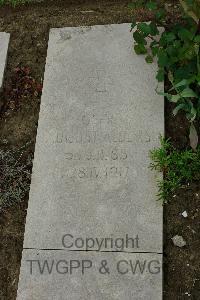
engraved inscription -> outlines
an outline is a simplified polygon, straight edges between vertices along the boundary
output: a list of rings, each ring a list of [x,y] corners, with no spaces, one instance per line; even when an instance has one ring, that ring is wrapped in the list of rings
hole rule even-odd
[[[124,120],[122,116],[120,120],[118,120],[112,115],[107,114],[102,116],[96,116],[94,113],[92,116],[85,114],[80,117],[79,123],[72,125],[64,131],[57,131],[55,139],[55,143],[80,144],[120,144],[144,142],[150,142],[150,138],[148,133],[141,130],[137,128],[137,133],[134,129],[134,132],[130,130],[129,120]]]
[[[81,167],[76,167],[68,168],[67,172],[66,173],[67,177],[71,178],[82,179],[93,179],[97,180],[102,179],[113,178],[124,179],[128,177],[129,167],[109,166],[103,167],[95,166],[89,167],[83,166]]]
[[[109,113],[101,114],[91,111],[80,115],[76,123],[73,122],[66,130],[57,132],[56,139],[56,144],[68,144],[67,150],[64,151],[65,162],[67,165],[66,177],[75,180],[107,180],[116,179],[120,181],[127,179],[131,170],[129,170],[130,152],[128,152],[128,143],[134,143],[143,142],[140,137],[143,136],[138,129],[138,134],[130,132],[129,119],[124,120],[123,115],[122,114],[115,116]],[[148,142],[148,136],[145,142]],[[76,143],[78,147],[76,149]]]
[[[114,148],[106,152],[104,149],[90,150],[86,151],[68,152],[65,153],[65,158],[70,161],[114,161],[122,161],[127,160],[128,156],[126,151],[127,150]]]
[[[133,142],[133,139],[129,133],[125,131],[121,131],[103,132],[90,130],[80,129],[73,133],[65,133],[61,132],[57,133],[56,139],[56,143],[68,143],[87,144],[108,143],[129,143]]]
[[[55,138],[55,143],[79,144],[116,144],[137,143],[148,143],[151,141],[150,137],[148,133],[141,135],[139,130],[138,133],[133,133],[135,134],[125,131],[119,131],[105,132],[81,129],[79,132],[78,129],[75,133],[71,132],[57,132]]]

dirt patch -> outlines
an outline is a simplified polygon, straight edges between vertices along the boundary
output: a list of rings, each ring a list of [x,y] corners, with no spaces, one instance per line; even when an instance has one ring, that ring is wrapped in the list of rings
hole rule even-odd
[[[15,205],[11,207],[5,211],[0,215],[0,238],[1,236],[0,245],[0,253],[1,251],[0,260],[0,300],[16,300],[16,295],[17,285],[22,251],[23,247],[24,223],[25,221],[27,205],[27,201],[23,201],[22,203]]]
[[[164,242],[164,268],[165,274],[164,299],[193,299],[197,300],[200,299],[200,250],[200,240],[199,236],[200,226],[200,187],[199,183],[194,183],[190,185],[182,187],[176,194],[170,204],[165,206],[164,223],[164,231],[165,235]],[[171,240],[171,238],[177,234],[183,236],[183,237],[187,244],[184,248],[179,248],[174,246]],[[189,217],[185,218],[181,214],[186,210]]]
[[[113,1],[105,0],[99,1],[87,0],[73,1],[65,0],[63,1],[46,1],[13,8],[5,7],[0,9],[0,31],[6,31],[11,33],[11,39],[8,56],[8,62],[4,84],[4,89],[0,99],[0,136],[0,146],[4,148],[22,147],[28,142],[32,142],[31,149],[33,153],[36,134],[40,102],[40,95],[36,87],[42,84],[43,79],[48,39],[48,32],[51,27],[75,26],[131,22],[133,13],[127,6],[130,1],[117,0]],[[199,240],[200,218],[200,191],[199,184],[195,183],[189,186],[180,189],[172,200],[170,205],[165,206],[164,243],[164,273],[165,277],[164,292],[164,299],[189,299],[200,299],[200,256],[199,252],[200,246]],[[16,299],[17,284],[23,243],[24,226],[28,199],[28,195],[21,203],[6,209],[0,216],[0,232],[1,236],[0,245],[0,300],[12,300]],[[166,135],[172,137],[172,142],[176,147],[183,148],[188,145],[188,134],[189,126],[183,115],[179,115],[174,119],[172,115],[172,107],[167,103],[165,112],[166,120]],[[23,91],[13,95],[13,91],[17,85],[18,80],[12,80],[16,74],[16,67],[18,71],[28,67],[30,73],[24,75],[29,77],[34,88],[26,92],[22,81]],[[186,247],[181,249],[175,247],[170,239],[177,234],[182,235],[187,243]],[[150,16],[142,9],[137,11],[137,20],[148,20]],[[186,209],[188,213],[188,218],[184,219],[181,214]]]

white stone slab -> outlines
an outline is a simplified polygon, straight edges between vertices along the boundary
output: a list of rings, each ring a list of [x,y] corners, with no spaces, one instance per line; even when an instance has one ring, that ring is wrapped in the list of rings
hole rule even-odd
[[[157,186],[155,176],[149,168],[149,150],[158,145],[158,136],[164,132],[164,99],[155,93],[156,82],[155,77],[157,64],[147,65],[143,56],[137,56],[133,51],[133,43],[128,24],[75,28],[52,29],[50,33],[48,52],[37,139],[33,172],[25,236],[24,247],[33,248],[60,248],[62,236],[67,233],[77,236],[86,237],[124,237],[125,233],[131,236],[139,235],[140,247],[139,251],[162,252],[162,204],[156,201]]]
[[[1,90],[3,80],[5,65],[6,65],[7,53],[9,43],[10,35],[10,34],[4,32],[0,32],[0,88]]]
[[[155,199],[157,191],[155,174],[148,168],[150,163],[149,150],[159,145],[158,136],[164,133],[164,99],[155,93],[156,81],[155,76],[157,69],[156,64],[147,65],[143,56],[138,56],[134,53],[132,37],[130,33],[130,24],[113,25],[73,28],[51,29],[50,34],[41,107],[35,153],[34,164],[25,231],[23,262],[30,253],[44,249],[42,256],[48,254],[47,248],[55,250],[55,255],[61,255],[59,249],[76,250],[79,258],[83,260],[87,253],[79,250],[90,250],[96,261],[105,254],[94,251],[123,251],[119,253],[105,253],[106,256],[118,257],[123,254],[128,260],[136,254],[140,258],[152,256],[162,258],[162,204]],[[37,277],[28,277],[22,261],[18,300],[30,298],[22,298],[30,294],[39,299],[87,300],[106,299],[162,299],[161,288],[161,276],[145,278],[141,277],[134,281],[110,276],[109,281],[97,279],[93,287],[93,275],[83,280],[78,275],[73,279],[75,283],[68,276],[63,282],[56,274],[54,279],[40,281]],[[89,237],[90,247],[86,247],[86,241]],[[103,240],[100,248],[97,242]],[[126,291],[123,298],[120,291]],[[54,280],[59,283],[51,286]],[[99,284],[101,288],[94,292]],[[87,281],[87,289],[83,289]],[[123,248],[118,246],[123,242]]]
[[[96,253],[92,252],[88,253],[84,252],[80,253],[64,251],[46,251],[24,250],[22,261],[20,280],[17,300],[98,300],[162,300],[162,256],[153,254],[136,254],[114,253]],[[101,269],[102,265],[102,261],[106,261],[106,269]],[[48,272],[47,264],[49,268]]]

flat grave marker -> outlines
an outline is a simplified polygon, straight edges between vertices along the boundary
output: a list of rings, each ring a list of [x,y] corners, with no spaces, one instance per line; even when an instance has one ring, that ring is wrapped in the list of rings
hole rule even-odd
[[[156,64],[147,65],[143,56],[137,56],[133,51],[133,43],[130,32],[130,24],[88,26],[86,27],[51,29],[50,34],[44,82],[35,153],[29,204],[27,215],[22,262],[18,291],[18,300],[55,299],[83,300],[90,299],[138,299],[162,299],[162,204],[156,201],[156,176],[149,168],[149,151],[159,144],[158,135],[164,133],[164,100],[155,91],[156,81],[155,76],[157,69]],[[40,267],[46,259],[52,265],[51,275]],[[102,274],[99,269],[102,262],[107,262],[111,273]],[[138,260],[143,264],[144,270],[133,272],[134,267]],[[70,268],[71,261],[79,266]],[[84,261],[88,264],[83,273]]]

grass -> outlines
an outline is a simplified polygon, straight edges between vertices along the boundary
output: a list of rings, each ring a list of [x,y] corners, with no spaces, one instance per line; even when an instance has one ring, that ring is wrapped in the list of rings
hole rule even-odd
[[[2,6],[8,4],[9,4],[15,7],[16,6],[22,4],[28,3],[31,1],[29,0],[0,0],[0,6]]]
[[[31,155],[26,155],[24,147],[18,150],[14,149],[14,150],[0,150],[0,171],[1,169],[0,178],[0,210],[22,200],[27,194],[29,190],[31,175],[32,163],[32,159]]]
[[[153,149],[150,154],[152,161],[150,168],[164,173],[164,179],[158,182],[158,186],[159,190],[158,195],[159,199],[161,199],[165,202],[168,202],[170,198],[177,189],[183,185],[190,183],[195,180],[200,180],[200,146],[195,152],[191,149],[181,150],[176,150],[172,145],[169,139],[165,140],[161,137],[161,147],[157,149]]]

